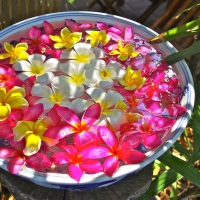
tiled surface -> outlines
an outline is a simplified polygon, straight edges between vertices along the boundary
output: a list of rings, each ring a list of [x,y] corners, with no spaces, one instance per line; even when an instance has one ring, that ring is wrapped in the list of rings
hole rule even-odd
[[[137,21],[137,19],[151,4],[152,3],[148,0],[124,0],[124,5],[118,6],[115,4],[117,3],[113,4],[120,16]],[[75,6],[68,4],[68,10],[71,11],[86,11],[105,12],[110,13],[109,10],[104,9],[104,10],[96,3],[90,10],[86,5],[89,0],[75,0],[74,5]],[[163,3],[143,22],[143,24],[149,27],[155,20],[159,18],[164,11],[167,4]],[[61,11],[66,11],[66,5],[65,7],[66,1],[67,0],[62,0],[62,6]]]

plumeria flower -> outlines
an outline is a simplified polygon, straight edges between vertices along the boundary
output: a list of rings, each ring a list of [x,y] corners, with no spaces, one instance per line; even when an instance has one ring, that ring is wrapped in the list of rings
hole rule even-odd
[[[142,144],[148,149],[152,149],[160,145],[162,142],[160,135],[168,132],[170,127],[177,121],[171,118],[163,117],[149,116],[145,115],[147,116],[143,116],[138,122],[124,124],[121,128],[120,133],[121,131],[120,141],[122,141],[128,144],[128,145],[132,145],[133,148],[137,148],[140,144]]]
[[[83,32],[92,28],[94,26],[90,23],[80,23],[82,24],[77,23],[73,20],[66,19],[65,22],[66,25],[68,29],[72,32]]]
[[[44,132],[48,129],[48,127],[52,125],[52,120],[48,117],[40,118],[43,112],[43,108],[42,104],[38,104],[29,108],[24,116],[23,120],[22,121],[18,121],[16,125],[13,129],[14,139],[16,141],[20,141],[24,139],[25,139],[25,146],[23,150],[23,154],[27,156],[30,156],[36,153],[40,150],[42,141],[43,142],[45,143],[49,146],[53,146],[58,143],[58,140],[49,138],[44,136]]]
[[[71,49],[74,45],[74,44],[78,43],[81,39],[82,37],[82,33],[78,32],[72,32],[66,27],[61,30],[60,37],[59,35],[55,35],[55,36],[52,35],[48,36],[52,39],[51,40],[55,42],[54,47],[56,49],[63,49],[61,48]]]
[[[98,159],[105,158],[104,165],[103,163],[104,173],[107,175],[111,177],[116,171],[119,168],[120,160],[124,161],[127,164],[134,164],[142,162],[146,157],[146,155],[139,151],[134,149],[131,145],[124,144],[119,142],[115,134],[106,127],[101,125],[98,129],[98,135],[107,146],[93,146],[95,145],[88,147],[84,152],[84,148],[81,153],[84,159]]]
[[[86,31],[87,35],[88,34],[85,39],[87,40],[85,41],[89,40],[91,45],[93,46],[91,47],[95,47],[99,45],[100,44],[104,45],[103,46],[107,44],[110,40],[110,38],[106,33],[105,31],[89,30],[91,31]]]
[[[108,90],[107,92],[102,89],[98,88],[90,88],[86,90],[86,92],[95,102],[100,104],[101,108],[101,115],[99,119],[96,123],[98,125],[105,125],[110,124],[116,131],[119,130],[121,124],[125,123],[126,121],[126,115],[125,111],[116,107],[119,102],[120,101],[124,102],[124,97],[123,97],[117,92],[113,90]]]
[[[30,62],[24,61],[20,61],[16,62],[13,66],[13,68],[15,71],[19,71],[22,73],[18,74],[18,76],[21,80],[25,81],[28,77],[32,76],[36,76],[36,78],[37,82],[47,84],[49,84],[54,77],[53,71],[54,72],[58,71],[60,62],[56,59],[55,58],[51,58],[46,60],[46,56],[45,55],[37,54],[33,54],[28,56],[28,61]]]
[[[95,132],[94,133],[95,129],[93,129],[93,125],[98,119],[100,115],[101,109],[100,105],[97,103],[88,107],[84,113],[83,114],[81,120],[79,118],[75,112],[69,108],[57,106],[56,108],[57,112],[61,119],[68,123],[67,124],[67,125],[53,126],[48,129],[45,133],[44,136],[54,139],[61,139],[69,135],[74,134],[74,142],[75,148],[79,150],[89,143],[93,143],[97,140],[97,136]]]
[[[82,96],[85,90],[84,85],[88,85],[90,80],[85,76],[87,70],[90,70],[86,68],[85,68],[84,64],[79,64],[78,66],[73,63],[66,62],[66,63],[61,64],[60,67],[61,71],[62,71],[67,75],[62,75],[55,77],[52,81],[52,85],[56,88],[65,88],[65,90],[69,93],[71,98],[76,98]]]
[[[42,103],[45,111],[48,111],[52,109],[55,104],[61,105],[62,106],[71,108],[72,106],[70,101],[69,100],[70,95],[69,94],[65,88],[58,88],[50,87],[44,84],[36,83],[38,84],[34,84],[32,88],[31,93],[33,96],[42,97],[33,104],[37,104]]]
[[[36,170],[43,170],[51,166],[52,164],[50,160],[46,155],[41,153],[37,153],[31,156],[27,156],[23,154],[24,144],[25,146],[25,140],[23,140],[19,142],[14,141],[12,136],[12,138],[9,139],[9,143],[11,144],[13,148],[7,147],[0,147],[0,158],[8,160],[7,167],[8,171],[13,174],[17,174],[18,173],[25,168],[25,165],[32,168]]]
[[[140,70],[136,71],[133,71],[131,67],[129,65],[126,70],[126,72],[123,77],[118,80],[120,84],[125,88],[123,89],[129,90],[133,90],[137,88],[140,88],[144,83],[146,79],[147,78],[145,78],[141,76],[141,72]]]
[[[75,44],[72,50],[63,50],[61,55],[60,58],[61,59],[67,59],[71,60],[69,62],[75,65],[79,65],[81,63],[86,65],[91,63],[90,62],[90,61],[96,58],[101,58],[105,57],[104,52],[103,50],[97,47],[92,48],[91,44],[85,43],[77,43],[79,44]]]
[[[125,72],[125,70],[123,70],[120,63],[113,61],[109,62],[107,66],[106,63],[104,60],[93,60],[91,63],[92,69],[86,71],[86,76],[90,81],[88,86],[95,86],[103,89],[107,89],[111,88],[114,84],[114,80],[115,82],[118,78],[122,78],[124,76]]]
[[[108,53],[111,55],[118,55],[118,59],[122,61],[124,61],[128,59],[130,57],[135,57],[139,55],[139,52],[136,52],[134,49],[134,45],[132,44],[127,44],[123,45],[121,40],[119,40],[118,43],[118,49],[115,49]]]
[[[16,77],[17,75],[13,69],[6,65],[0,65],[0,86],[8,88],[11,88],[15,86],[22,86],[23,84],[23,82],[17,77]]]
[[[82,151],[81,151],[79,152],[74,146],[70,145],[60,145],[59,147],[66,151],[62,152],[57,152],[52,155],[50,159],[54,165],[67,164],[69,164],[69,176],[78,182],[80,181],[82,176],[84,173],[85,172],[91,174],[97,173],[103,171],[103,168],[101,164],[98,160],[92,159],[86,159],[83,157],[82,156]],[[83,151],[87,151],[87,146]]]
[[[4,44],[4,48],[6,52],[7,53],[4,53],[0,54],[0,59],[3,59],[10,58],[10,59],[9,63],[12,64],[18,61],[19,60],[27,60],[28,55],[30,55],[26,52],[28,48],[28,47],[27,43],[18,43],[15,47],[12,45],[6,42]]]
[[[7,91],[6,90],[4,87],[0,87],[0,121],[6,120],[11,113],[12,110],[19,109],[23,109],[27,107],[28,106],[28,102],[27,101],[24,97],[25,97],[25,93],[24,89],[20,87],[14,86],[11,90]]]

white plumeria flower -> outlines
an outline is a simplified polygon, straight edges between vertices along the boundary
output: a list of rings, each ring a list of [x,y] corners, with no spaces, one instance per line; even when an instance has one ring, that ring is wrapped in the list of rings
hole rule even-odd
[[[91,81],[88,86],[90,87],[95,86],[99,88],[105,89],[109,89],[110,88],[114,85],[114,81],[118,79],[123,77],[126,71],[121,68],[121,64],[119,62],[113,61],[109,62],[109,63],[107,66],[105,61],[100,59],[98,60],[92,60],[91,63],[92,68],[86,72],[86,77],[91,80]]]
[[[72,64],[73,62],[75,66],[76,65],[79,65],[81,63],[85,65],[89,65],[91,61],[92,60],[96,58],[103,58],[105,55],[103,50],[97,47],[93,48],[92,48],[91,44],[87,43],[78,43],[74,45],[73,49],[69,51],[69,50],[66,49],[62,51],[60,58],[61,59],[70,59]]]
[[[101,114],[99,119],[96,123],[97,125],[106,126],[108,121],[113,128],[117,131],[119,130],[121,125],[127,122],[126,114],[125,111],[118,109],[115,108],[115,105],[120,101],[124,101],[124,97],[119,94],[119,93],[113,90],[108,90],[108,92],[106,92],[102,89],[98,88],[90,88],[86,90],[87,93],[95,102],[100,104],[102,109]]]
[[[21,73],[17,75],[22,81],[26,80],[28,77],[32,76],[36,76],[36,79],[38,83],[49,84],[54,77],[55,77],[53,73],[59,70],[59,67],[60,63],[58,59],[52,58],[49,59],[45,61],[46,57],[46,56],[39,54],[33,54],[28,56],[28,61],[21,60],[13,64],[13,69],[16,71],[21,71]]]
[[[70,94],[70,98],[76,98],[82,96],[85,90],[84,85],[88,85],[89,80],[87,79],[85,75],[86,71],[87,70],[83,64],[79,64],[78,66],[73,64],[71,64],[68,62],[61,64],[60,67],[61,71],[62,71],[67,75],[62,75],[55,77],[52,81],[52,85],[56,88],[65,88]]]

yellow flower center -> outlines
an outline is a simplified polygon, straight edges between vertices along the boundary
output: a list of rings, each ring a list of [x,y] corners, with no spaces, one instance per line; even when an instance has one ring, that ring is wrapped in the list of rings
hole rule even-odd
[[[53,93],[55,94],[50,95],[50,99],[52,102],[59,103],[61,102],[63,98],[62,94],[58,93]]]
[[[70,77],[70,82],[71,82],[77,85],[82,84],[86,81],[86,79],[84,75],[85,74],[77,74],[73,75],[73,77]],[[68,80],[68,77],[67,78]]]
[[[44,74],[44,67],[42,66],[32,66],[31,68],[31,72],[30,70],[31,74],[36,75],[40,75]]]
[[[75,56],[75,60],[78,62],[83,63],[89,63],[90,58],[89,60],[90,57],[88,55],[82,54],[77,54],[79,55]]]
[[[111,72],[109,70],[105,69],[104,71],[103,69],[100,73],[100,75],[102,78],[106,78],[111,76]]]

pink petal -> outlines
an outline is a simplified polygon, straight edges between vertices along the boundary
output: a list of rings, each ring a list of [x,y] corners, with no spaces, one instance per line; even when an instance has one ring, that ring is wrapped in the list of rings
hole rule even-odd
[[[79,26],[81,32],[91,29],[93,26],[92,24],[88,23],[84,23],[80,25]]]
[[[65,121],[71,125],[77,128],[79,127],[80,123],[80,121],[78,117],[74,111],[66,107],[62,107],[57,105],[56,109],[59,116]]]
[[[15,141],[14,138],[14,136],[13,136],[9,138],[9,142],[11,146],[15,148],[17,150],[18,150],[19,153],[24,151],[23,150],[25,147],[25,143],[26,145],[24,137],[23,139],[19,141]]]
[[[43,136],[46,137],[54,139],[61,139],[75,132],[74,131],[74,130],[72,126],[62,125],[58,126],[52,126],[47,129],[44,133]]]
[[[162,141],[158,134],[153,134],[151,135],[150,135],[144,138],[143,145],[147,148],[151,148],[149,149],[155,148],[155,147],[160,145],[162,142]]]
[[[119,158],[125,162],[127,164],[133,164],[142,162],[146,157],[146,155],[139,151],[135,150],[120,150],[118,153]]]
[[[139,46],[136,50],[136,51],[141,53],[142,54],[148,54],[151,50],[151,48],[143,45],[144,46]]]
[[[52,54],[52,50],[51,47],[50,47],[45,44],[41,44],[37,46],[35,54],[36,53],[45,54],[43,53],[50,55]]]
[[[100,126],[98,129],[98,133],[103,140],[113,151],[117,149],[118,145],[118,141],[116,135],[106,127],[104,126]]]
[[[15,149],[14,149],[7,147],[0,147],[0,158],[4,158],[2,159],[7,158],[9,158],[17,156],[19,156],[19,152]]]
[[[84,113],[82,118],[81,125],[92,125],[99,117],[101,112],[101,108],[99,103],[96,103],[88,107],[86,111]]]
[[[120,149],[124,149],[122,150],[129,149],[133,149],[137,148],[140,144],[142,140],[142,134],[139,132],[135,132],[131,133],[131,132],[129,133],[125,133],[124,136],[125,136],[122,142],[120,143],[119,148]]]
[[[124,39],[125,41],[129,41],[132,40],[134,35],[133,34],[132,27],[130,26],[128,26],[125,31],[124,35]]]
[[[96,25],[99,30],[104,30],[106,32],[109,28],[106,24],[101,22],[97,22]]]
[[[122,40],[124,40],[123,37],[120,36],[120,35],[110,32],[108,32],[107,35],[113,40],[117,42],[120,40],[124,41]]]
[[[78,25],[76,25],[78,24],[74,22],[74,21],[66,19],[65,22],[66,25],[71,32],[79,32],[80,30]]]
[[[13,174],[15,174],[19,172],[23,167],[25,164],[25,160],[23,158],[19,157],[16,157],[12,159],[8,162],[7,167],[9,172]]]
[[[41,36],[41,31],[38,27],[34,26],[30,29],[29,33],[30,37],[30,38],[34,40],[37,39]]]
[[[131,91],[126,90],[122,87],[120,86],[116,86],[113,88],[115,88],[117,92],[121,94],[121,95],[125,97],[132,96],[133,94],[133,92]]]
[[[31,95],[31,88],[32,88],[34,84],[36,79],[35,76],[32,76],[28,78],[24,81],[25,92],[27,97],[28,96]]]
[[[71,163],[70,162],[70,158],[68,153],[64,152],[57,152],[53,154],[50,158],[51,162],[56,165],[63,164]]]
[[[118,156],[109,156],[109,158],[108,156],[104,162],[104,166],[103,164],[104,168],[104,173],[109,176],[112,177],[113,175],[119,167],[119,161]]]
[[[49,35],[44,34],[42,35],[41,35],[39,39],[38,39],[40,43],[49,44],[53,43],[52,42],[49,36]]]
[[[24,112],[24,115],[23,120],[28,121],[35,121],[40,117],[43,112],[43,105],[39,103],[40,104],[37,104],[27,108]]]
[[[52,35],[54,31],[54,29],[52,25],[48,22],[44,20],[43,25],[45,32],[47,35]]]
[[[164,111],[167,111],[169,116],[178,117],[186,113],[187,109],[178,104],[169,104]]]
[[[60,146],[59,144],[59,147],[65,150],[68,154],[69,155],[73,156],[71,157],[76,157],[78,153],[77,149],[72,145],[65,145],[61,144]]]
[[[93,138],[91,133],[88,131],[83,131],[83,132],[75,134],[74,140],[74,144],[76,148],[76,149],[80,150],[81,149],[90,143],[94,141],[94,138]]]
[[[160,102],[155,101],[151,99],[145,99],[147,100],[143,101],[145,107],[149,112],[158,114],[162,114],[163,110],[162,106],[161,106]]]
[[[164,80],[165,74],[166,73],[162,70],[157,70],[153,72],[151,78],[154,80],[152,81],[156,83],[156,84],[160,83]]]
[[[150,120],[155,123],[156,128],[160,129],[164,129],[162,128],[167,129],[169,128],[177,121],[171,118],[165,117],[151,117],[151,118]]]
[[[79,165],[75,164],[71,164],[69,167],[69,176],[74,179],[78,182],[79,182],[83,174],[83,170],[81,169]]]
[[[119,35],[123,33],[122,32],[121,30],[114,27],[112,27],[108,29],[108,32],[111,32]]]
[[[56,110],[56,106],[54,106],[48,113],[48,115],[52,120],[54,126],[58,125],[60,121],[60,118]]]
[[[11,115],[10,115],[13,120],[17,122],[22,120],[23,118],[23,113],[21,109],[14,109],[16,110],[12,110]]]
[[[52,163],[49,158],[45,155],[41,153],[37,153],[29,157],[26,157],[26,161],[27,165],[34,169],[38,170],[45,169],[51,166],[52,164]]]
[[[79,153],[84,159],[97,159],[104,158],[110,155],[112,155],[112,153],[110,149],[106,147],[101,146],[97,146],[91,145],[92,146],[88,146],[82,149]]]
[[[100,162],[96,160],[91,160],[87,159],[89,160],[84,160],[82,164],[81,165],[82,170],[86,171],[85,172],[93,174],[96,173],[103,171],[103,168]]]

